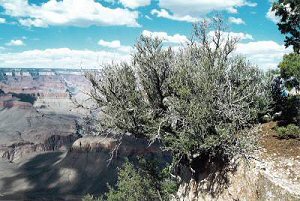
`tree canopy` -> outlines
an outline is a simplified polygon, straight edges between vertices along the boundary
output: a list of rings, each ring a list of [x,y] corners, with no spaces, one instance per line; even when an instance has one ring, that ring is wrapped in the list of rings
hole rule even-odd
[[[277,25],[282,34],[286,35],[285,39],[285,43],[286,47],[292,46],[295,52],[299,54],[300,52],[300,0],[278,0],[273,3],[272,11],[275,11],[275,15],[279,17],[281,19],[280,20]]]
[[[281,76],[285,78],[288,78],[292,76],[296,77],[299,81],[300,79],[300,54],[295,53],[291,53],[291,54],[284,55],[283,60],[280,62],[279,67],[281,72]]]

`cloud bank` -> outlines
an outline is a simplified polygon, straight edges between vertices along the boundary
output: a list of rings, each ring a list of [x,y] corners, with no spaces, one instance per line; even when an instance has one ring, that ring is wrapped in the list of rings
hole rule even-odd
[[[111,26],[122,25],[132,27],[140,26],[137,21],[138,17],[138,11],[131,11],[127,9],[119,8],[111,8],[105,7],[100,3],[93,0],[51,0],[39,5],[29,4],[28,0],[0,0],[0,6],[2,6],[6,15],[17,18],[21,25],[30,27],[32,26],[37,27],[60,26],[74,26],[85,27],[93,25],[100,26]]]
[[[0,53],[0,59],[1,67],[8,67],[17,68],[21,67],[46,68],[88,68],[86,69],[95,68],[101,68],[105,64],[113,62],[120,62],[129,60],[129,55],[115,52],[102,51],[80,50],[74,50],[67,48],[56,48],[58,49],[32,50],[27,51],[12,53]]]
[[[282,59],[283,55],[292,52],[291,48],[286,49],[284,46],[279,44],[274,41],[256,41],[254,42],[242,43],[238,43],[236,52],[239,54],[246,56],[246,57],[250,62],[259,66],[260,68],[265,70],[270,69],[275,69],[278,65],[279,63]]]
[[[184,16],[188,15],[195,16],[204,15],[209,13],[212,11],[222,11],[226,10],[231,13],[236,13],[238,7],[247,6],[253,7],[257,5],[256,3],[252,3],[247,1],[248,0],[171,0],[159,0],[159,5],[161,8],[166,9],[178,16]]]
[[[34,50],[12,53],[4,53],[0,51],[0,59],[1,67],[32,67],[63,68],[100,68],[105,64],[113,62],[117,63],[125,61],[130,61],[131,57],[129,54],[121,51],[109,52],[111,51],[74,50],[67,48],[60,48],[56,49]],[[271,69],[275,69],[282,58],[284,54],[292,52],[292,49],[285,49],[285,47],[273,41],[253,41],[255,42],[239,43],[237,46],[236,53],[244,56],[253,64],[264,70]],[[119,48],[118,43],[112,42],[105,45],[114,48]],[[182,40],[174,40],[178,42]]]

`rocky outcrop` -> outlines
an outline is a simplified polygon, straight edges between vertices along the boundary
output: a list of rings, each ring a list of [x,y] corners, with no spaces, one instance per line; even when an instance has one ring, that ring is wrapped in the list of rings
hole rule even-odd
[[[0,199],[11,200],[81,200],[83,196],[89,193],[96,195],[102,194],[108,190],[107,184],[114,185],[117,179],[118,167],[119,169],[127,158],[131,161],[136,161],[136,156],[150,157],[154,155],[157,157],[162,157],[161,160],[165,160],[168,155],[161,152],[157,145],[150,146],[146,141],[135,138],[131,136],[125,136],[123,143],[119,145],[118,141],[110,137],[90,136],[86,136],[75,141],[69,151],[65,152],[61,152],[55,151],[40,153],[32,156],[21,163],[9,163],[13,172],[1,177],[0,171]],[[111,151],[115,149],[118,144],[118,151],[111,161]]]
[[[0,109],[1,107],[6,108],[12,108],[14,107],[24,109],[33,107],[32,106],[32,104],[25,102],[18,101],[14,100],[10,100],[6,101],[0,101]]]
[[[262,126],[261,137],[259,141],[259,149],[251,155],[251,159],[247,160],[240,160],[235,167],[224,170],[216,168],[207,168],[199,174],[196,182],[194,179],[183,182],[180,187],[175,200],[186,201],[221,201],[234,200],[257,201],[296,201],[300,200],[300,141],[295,139],[283,140],[276,137],[276,133],[274,129],[276,122],[270,122]]]
[[[8,161],[12,162],[16,160],[20,160],[22,158],[35,152],[39,152],[56,151],[68,150],[72,145],[75,140],[79,137],[75,135],[62,136],[58,135],[53,135],[44,141],[43,143],[35,144],[32,142],[21,142],[13,144],[8,146],[3,146],[3,144],[0,148],[0,156],[5,159],[10,160]]]
[[[120,142],[116,139],[108,136],[107,137],[103,136],[85,136],[76,140],[72,146],[71,151],[84,152],[109,152],[114,151],[114,154],[120,156],[124,157],[142,155],[153,154],[157,154],[162,153],[162,152],[157,144],[154,144],[150,146],[148,141],[141,139],[135,138],[132,136],[127,136],[125,135]]]
[[[173,200],[188,201],[216,201],[233,200],[256,201],[296,201],[300,200],[300,191],[299,180],[296,184],[292,181],[277,173],[272,165],[259,161],[252,160],[250,163],[240,162],[237,168],[234,172],[227,173],[226,177],[221,178],[218,182],[213,182],[208,179],[203,179],[197,182],[194,179],[187,183],[183,183],[180,187],[177,194],[177,199]],[[294,165],[299,167],[300,163],[294,161]],[[300,180],[299,174],[294,179]],[[221,181],[226,178],[226,183]],[[219,174],[217,171],[215,174]],[[281,172],[285,170],[281,170]]]
[[[26,109],[24,108],[32,108],[32,104],[28,102],[25,102],[19,101],[19,99],[15,97],[11,94],[1,94],[0,97],[0,108],[10,108],[15,107],[22,108]]]

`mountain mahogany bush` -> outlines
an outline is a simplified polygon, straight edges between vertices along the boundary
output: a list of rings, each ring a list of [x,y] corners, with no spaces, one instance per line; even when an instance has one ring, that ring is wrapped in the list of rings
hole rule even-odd
[[[136,45],[136,50],[131,63],[114,64],[106,66],[98,73],[92,73],[87,75],[93,86],[91,96],[100,112],[98,124],[102,131],[113,131],[114,135],[121,139],[124,134],[129,133],[139,138],[147,138],[150,142],[159,141],[163,149],[169,151],[173,157],[173,167],[183,165],[192,168],[191,164],[200,157],[217,158],[228,162],[234,156],[244,154],[251,141],[247,139],[251,127],[257,123],[259,113],[267,108],[269,98],[268,89],[269,83],[264,74],[242,57],[233,55],[238,39],[230,37],[224,30],[222,20],[214,17],[210,22],[205,21],[195,26],[193,37],[177,51],[163,47],[162,40],[141,36]]]

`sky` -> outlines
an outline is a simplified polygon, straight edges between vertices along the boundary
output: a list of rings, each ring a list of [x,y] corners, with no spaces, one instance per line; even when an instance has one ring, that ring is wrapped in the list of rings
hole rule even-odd
[[[164,45],[176,47],[183,45],[191,37],[193,24],[213,16],[217,13],[222,15],[228,27],[227,33],[240,39],[235,53],[245,56],[250,62],[264,70],[276,68],[283,55],[292,51],[291,48],[285,49],[284,44],[284,36],[278,31],[276,23],[278,20],[271,11],[271,0],[0,0],[0,67],[11,67],[15,68],[26,67],[69,68],[100,68],[107,63],[125,61],[130,60],[133,51],[133,46],[141,35],[146,35],[152,37],[158,37],[164,41]]]

